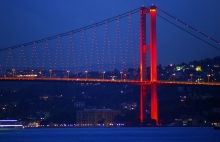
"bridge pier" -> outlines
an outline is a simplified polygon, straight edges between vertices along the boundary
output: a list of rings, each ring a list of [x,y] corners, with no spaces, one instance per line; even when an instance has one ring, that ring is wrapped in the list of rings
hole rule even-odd
[[[146,99],[147,93],[147,86],[141,85],[140,86],[140,123],[142,124],[143,123],[145,118],[146,118],[146,103],[147,99],[146,101],[147,97]]]
[[[157,92],[157,83],[156,85],[157,79],[157,56],[156,39],[156,8],[155,6],[151,6],[150,9],[150,54],[151,76],[151,83],[152,81],[151,88],[151,119],[156,121],[156,124],[158,124],[158,109]]]
[[[157,93],[157,85],[158,84],[155,83],[151,84],[151,119],[156,121],[156,124],[158,124],[158,108]]]
[[[146,54],[147,50],[146,41],[146,14],[150,12],[149,11],[146,7],[142,7],[140,11],[140,81],[145,81],[146,79]],[[145,86],[141,84],[140,87],[140,122],[141,126],[143,124],[146,113],[146,104],[147,86]]]
[[[147,107],[147,94],[150,93],[151,95],[151,100],[150,105],[151,103],[151,108],[150,113],[151,111],[150,117],[151,115],[151,120],[155,121],[156,124],[158,124],[158,108],[157,91],[157,85],[156,83],[152,83],[150,86],[142,85],[140,85],[140,122],[142,125],[144,121],[147,117],[147,111],[146,113]]]

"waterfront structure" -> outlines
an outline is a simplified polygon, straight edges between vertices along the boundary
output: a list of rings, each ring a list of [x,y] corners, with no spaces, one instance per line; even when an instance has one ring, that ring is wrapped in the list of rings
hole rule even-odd
[[[104,109],[83,109],[85,110],[77,111],[76,114],[76,126],[103,126],[107,127],[113,124],[113,120],[114,118],[117,114],[121,114],[120,110]]]
[[[11,120],[8,119],[4,120],[0,120],[0,129],[1,127],[14,128],[23,127],[22,123],[21,125],[17,120]]]

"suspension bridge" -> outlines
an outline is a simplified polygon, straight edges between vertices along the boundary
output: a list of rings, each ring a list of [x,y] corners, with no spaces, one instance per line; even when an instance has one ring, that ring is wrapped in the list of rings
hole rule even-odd
[[[0,49],[0,56],[1,60],[0,65],[0,81],[63,81],[76,82],[109,83],[126,83],[140,85],[140,120],[142,123],[145,117],[146,103],[146,94],[150,89],[151,95],[151,117],[158,125],[157,91],[157,85],[205,85],[220,86],[220,82],[202,82],[182,81],[158,80],[157,65],[157,52],[156,29],[156,18],[157,16],[162,19],[201,41],[213,48],[220,50],[217,46],[220,42],[198,30],[159,8],[155,6],[145,7],[141,7],[119,15],[78,29],[33,41],[18,45]],[[156,13],[157,11],[166,16],[181,24],[182,27],[162,16]],[[200,37],[196,34],[198,34],[215,43],[217,45],[214,45]],[[148,31],[146,26],[148,13],[149,15],[149,20],[150,30]],[[134,23],[137,21],[132,15],[138,15],[139,12],[139,23]],[[134,26],[138,26],[139,28],[138,33]],[[189,31],[185,28],[191,29],[194,33]],[[148,32],[150,36],[147,39]],[[148,53],[150,57],[146,57]],[[147,65],[150,68],[147,70]]]

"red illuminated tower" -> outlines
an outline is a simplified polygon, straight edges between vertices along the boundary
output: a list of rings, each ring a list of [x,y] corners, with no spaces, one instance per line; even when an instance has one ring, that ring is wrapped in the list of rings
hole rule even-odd
[[[157,64],[156,35],[156,7],[151,5],[150,9],[143,7],[140,10],[140,81],[146,81],[146,54],[148,50],[150,53],[150,68],[151,94],[151,119],[155,120],[157,125],[158,123],[158,116],[157,97]],[[147,86],[141,85],[140,88],[140,119],[141,123],[144,121],[146,108],[146,102]],[[146,46],[146,14],[150,14],[150,46]]]
[[[157,125],[158,123],[158,112],[157,95],[157,83],[156,85],[157,79],[157,60],[156,37],[156,8],[155,6],[151,6],[150,9],[150,62],[151,70],[150,68],[151,76],[151,83],[152,81],[151,88],[151,119],[155,120]]]
[[[149,11],[146,7],[142,7],[140,10],[140,81],[145,81],[146,79],[146,54],[147,50],[146,41],[146,15]],[[146,86],[142,85],[140,87],[140,122],[143,123],[145,116],[144,116],[146,108],[146,94],[147,94],[146,90]]]

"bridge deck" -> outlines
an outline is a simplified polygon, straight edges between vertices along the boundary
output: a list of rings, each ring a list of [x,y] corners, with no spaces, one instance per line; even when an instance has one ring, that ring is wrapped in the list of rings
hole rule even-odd
[[[1,79],[0,77],[0,81],[33,81],[48,82],[52,81],[65,82],[71,82],[84,83],[88,82],[89,83],[117,83],[128,84],[145,85],[149,85],[153,83],[155,83],[159,85],[198,85],[215,86],[220,86],[220,82],[204,82],[196,83],[198,82],[180,81],[172,81],[160,80],[156,82],[146,81],[140,81],[124,79],[123,80],[117,79],[114,80],[110,79],[105,79],[87,78],[36,78],[38,77],[34,78],[26,77],[20,78],[16,77],[2,77]]]

